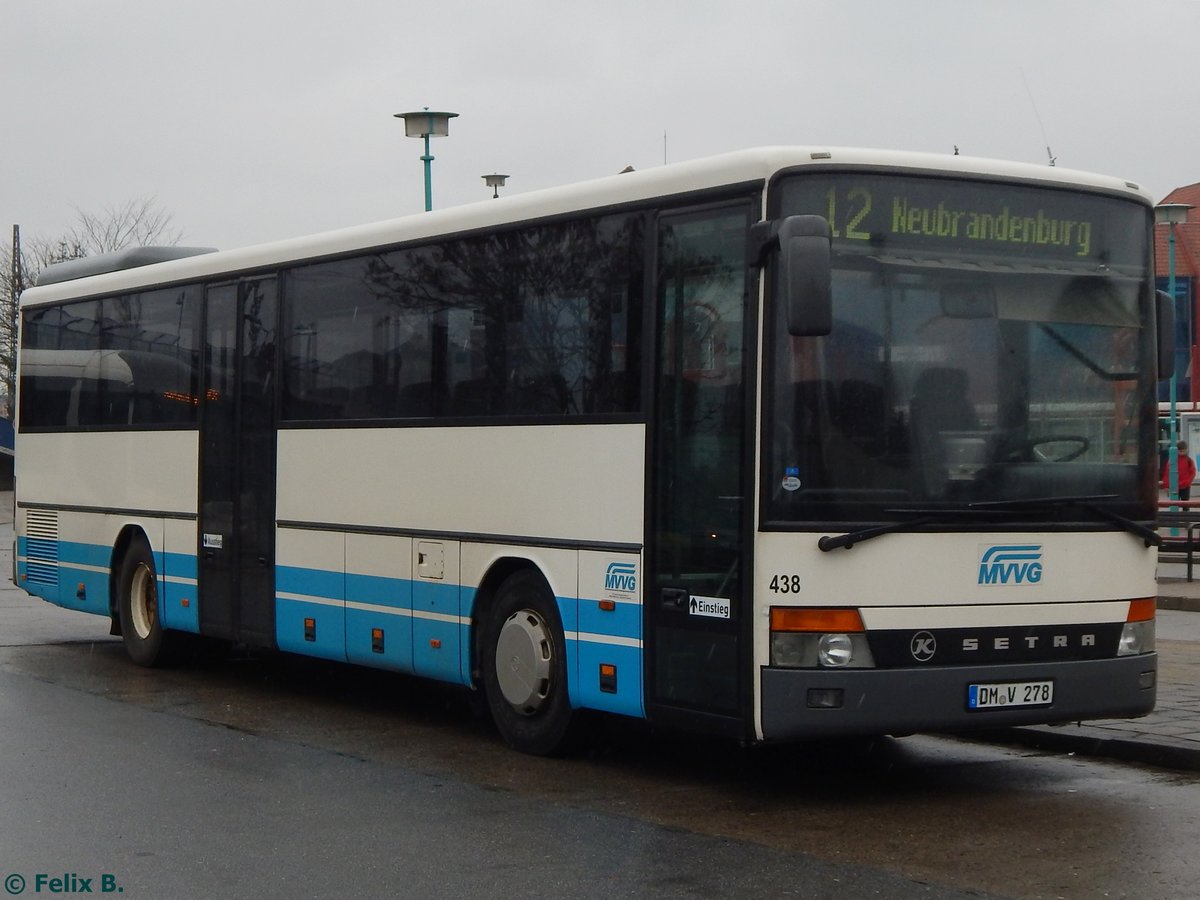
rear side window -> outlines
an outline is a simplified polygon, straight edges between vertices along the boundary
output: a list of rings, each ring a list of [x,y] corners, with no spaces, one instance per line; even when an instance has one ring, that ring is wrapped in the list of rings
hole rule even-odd
[[[197,285],[172,288],[31,309],[24,311],[20,369],[20,425],[22,429],[67,430],[71,429],[136,428],[195,425],[197,410],[197,361],[195,335],[200,291]]]

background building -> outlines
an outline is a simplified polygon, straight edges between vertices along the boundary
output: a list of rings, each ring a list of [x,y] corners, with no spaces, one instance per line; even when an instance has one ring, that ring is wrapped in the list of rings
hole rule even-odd
[[[1184,204],[1195,208],[1188,211],[1188,222],[1175,226],[1176,367],[1177,381],[1177,399],[1190,410],[1200,410],[1200,389],[1194,395],[1191,386],[1195,384],[1200,388],[1200,375],[1196,372],[1200,363],[1200,354],[1196,353],[1197,335],[1196,283],[1200,273],[1200,183],[1175,189],[1159,202],[1166,204]],[[1157,286],[1160,290],[1168,291],[1170,271],[1168,237],[1169,225],[1155,225],[1155,250]],[[1160,400],[1167,400],[1167,385],[1165,381],[1160,387]]]

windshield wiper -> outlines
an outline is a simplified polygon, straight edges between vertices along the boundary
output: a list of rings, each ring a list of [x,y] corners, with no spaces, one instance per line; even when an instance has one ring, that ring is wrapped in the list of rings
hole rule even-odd
[[[840,535],[820,537],[817,548],[825,552],[841,548],[850,549],[854,544],[887,534],[903,532],[945,518],[979,516],[992,512],[1014,513],[1029,509],[1042,510],[1067,506],[1077,506],[1144,540],[1147,546],[1161,546],[1162,538],[1156,531],[1135,521],[1095,505],[1097,502],[1115,499],[1118,494],[1067,496],[972,502],[962,506],[937,509],[886,509],[884,513],[915,515],[914,519],[866,528]]]
[[[1076,506],[1089,512],[1097,517],[1113,524],[1145,541],[1146,546],[1161,546],[1162,538],[1156,531],[1133,520],[1096,505],[1098,502],[1116,499],[1118,495],[1112,494],[1102,495],[1058,496],[1012,500],[976,502],[967,505],[973,509],[1015,510],[1032,509],[1045,509],[1069,506]]]
[[[857,531],[832,536],[828,535],[821,537],[818,541],[818,548],[825,553],[840,548],[850,549],[855,544],[872,538],[891,533],[897,533],[926,524],[934,520],[934,515],[925,514],[910,520],[865,528]],[[892,513],[911,512],[907,510],[885,510],[886,513]]]

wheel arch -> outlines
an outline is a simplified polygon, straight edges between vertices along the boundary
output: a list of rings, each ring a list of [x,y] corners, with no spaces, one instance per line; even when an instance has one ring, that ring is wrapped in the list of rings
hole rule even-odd
[[[491,563],[476,589],[470,613],[471,624],[470,655],[470,674],[472,687],[479,688],[481,684],[482,641],[486,630],[485,625],[500,586],[515,573],[525,570],[534,571],[550,588],[550,583],[541,567],[534,560],[527,557],[507,555],[499,557]]]
[[[119,581],[121,568],[126,555],[134,542],[140,539],[150,548],[152,557],[154,553],[153,546],[144,528],[137,524],[130,523],[122,526],[114,542],[110,561],[108,579],[108,601],[109,613],[112,624],[110,633],[119,637],[122,633],[119,612]]]

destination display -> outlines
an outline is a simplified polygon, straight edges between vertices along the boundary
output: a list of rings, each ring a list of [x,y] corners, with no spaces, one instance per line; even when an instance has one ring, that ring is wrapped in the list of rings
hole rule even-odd
[[[1147,232],[1147,210],[1128,200],[1002,183],[875,174],[812,174],[795,176],[783,184],[783,215],[818,214],[829,220],[836,248],[849,249],[855,245],[890,250],[926,251],[934,254],[1012,256],[1114,265],[1142,263]]]

